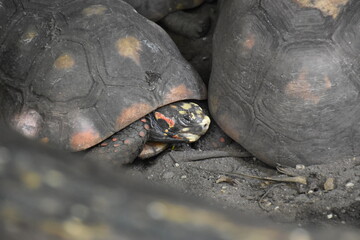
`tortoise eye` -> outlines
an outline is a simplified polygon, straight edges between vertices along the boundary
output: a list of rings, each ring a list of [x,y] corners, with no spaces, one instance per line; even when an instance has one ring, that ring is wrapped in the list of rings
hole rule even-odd
[[[162,129],[168,129],[170,127],[166,121],[162,119],[160,119],[157,121],[159,125]]]
[[[183,116],[184,120],[185,120],[189,122],[191,121],[191,116],[188,114],[186,114]]]

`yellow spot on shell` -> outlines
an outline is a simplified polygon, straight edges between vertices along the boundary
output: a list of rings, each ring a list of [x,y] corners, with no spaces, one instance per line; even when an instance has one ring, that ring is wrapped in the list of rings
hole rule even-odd
[[[21,41],[26,44],[30,43],[37,35],[38,37],[38,33],[34,31],[30,31],[26,32],[21,38]]]
[[[96,5],[92,5],[84,9],[83,8],[82,14],[87,17],[95,15],[103,15],[106,11],[108,8],[100,4]]]
[[[293,0],[303,7],[307,7],[316,8],[320,10],[324,15],[331,16],[335,19],[338,15],[342,9],[342,7],[350,0]]]
[[[71,55],[67,54],[62,54],[56,59],[54,63],[54,67],[58,69],[67,69],[71,68],[75,65],[75,61],[73,57]]]
[[[21,179],[25,186],[29,189],[33,190],[38,189],[41,185],[41,179],[40,175],[34,172],[23,172],[21,175]]]
[[[183,110],[182,110],[178,112],[182,115],[185,115],[187,112]]]
[[[116,42],[116,47],[118,51],[119,55],[132,59],[136,64],[140,65],[140,57],[139,53],[141,50],[141,44],[139,40],[134,37],[130,36],[129,37],[121,38]]]

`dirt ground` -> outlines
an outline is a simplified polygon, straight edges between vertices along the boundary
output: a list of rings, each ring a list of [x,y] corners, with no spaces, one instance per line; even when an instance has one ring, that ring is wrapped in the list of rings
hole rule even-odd
[[[296,169],[285,168],[286,174],[281,173],[275,169],[267,166],[254,157],[241,158],[237,157],[228,157],[210,158],[200,161],[187,161],[189,157],[200,154],[206,154],[213,155],[214,150],[185,148],[181,147],[182,151],[167,151],[154,159],[129,166],[128,171],[137,178],[144,178],[155,184],[165,185],[182,192],[204,199],[212,204],[219,205],[224,208],[237,210],[259,216],[268,217],[279,223],[295,223],[300,226],[337,225],[343,225],[360,226],[360,159],[347,159],[334,164],[310,166],[308,167],[300,166]],[[216,4],[207,4],[200,8],[191,11],[195,14],[207,14],[211,20],[212,26],[208,34],[198,39],[191,39],[169,32],[186,59],[196,68],[206,83],[210,75],[211,59],[211,38],[216,18]],[[308,184],[279,181],[262,180],[244,176],[245,175],[260,177],[291,177],[305,182]],[[231,144],[238,152],[242,151],[242,147]],[[224,172],[235,173],[243,176],[230,176]]]

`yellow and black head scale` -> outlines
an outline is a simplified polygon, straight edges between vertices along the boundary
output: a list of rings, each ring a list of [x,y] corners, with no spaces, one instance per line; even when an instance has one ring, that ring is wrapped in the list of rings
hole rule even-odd
[[[172,104],[162,107],[158,109],[149,115],[149,119],[152,127],[151,126],[150,140],[155,141],[178,142],[182,141],[185,142],[193,142],[199,139],[207,130],[210,124],[210,118],[206,115],[201,107],[195,103],[191,102],[177,102]]]

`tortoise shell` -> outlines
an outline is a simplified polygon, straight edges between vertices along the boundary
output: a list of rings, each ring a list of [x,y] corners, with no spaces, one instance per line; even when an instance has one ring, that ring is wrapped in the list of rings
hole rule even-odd
[[[5,0],[0,4],[0,84],[0,108],[2,117],[25,135],[55,144],[65,149],[77,151],[91,147],[145,115],[163,105],[185,99],[205,99],[206,90],[199,76],[182,57],[174,44],[163,30],[155,24],[141,16],[128,4],[118,0],[62,0],[54,1],[36,0],[17,1]]]
[[[202,4],[206,0],[123,0],[133,6],[138,12],[147,18],[155,21],[159,20],[168,14],[172,12],[196,7]]]
[[[214,38],[214,48],[213,67],[209,89],[209,100],[210,110],[214,118],[226,133],[261,160],[271,165],[282,164],[288,165],[325,163],[360,155],[360,110],[359,97],[360,83],[359,79],[360,69],[360,1],[350,0],[317,0],[313,1],[297,0],[228,0],[223,2],[219,20]]]

